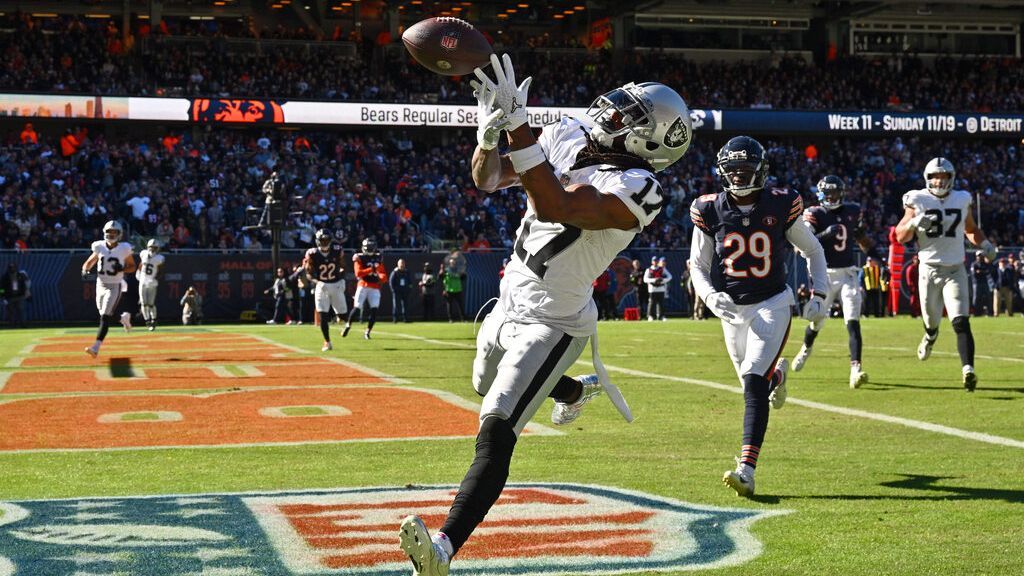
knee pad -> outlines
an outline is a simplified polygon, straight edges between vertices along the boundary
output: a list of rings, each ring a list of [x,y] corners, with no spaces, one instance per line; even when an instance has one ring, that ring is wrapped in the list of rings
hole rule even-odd
[[[969,317],[965,316],[959,316],[954,318],[953,318],[951,322],[954,332],[959,333],[966,333],[970,332]]]
[[[482,445],[490,446],[491,451],[506,452],[510,452],[517,442],[517,437],[512,426],[507,419],[501,417],[496,415],[490,415],[485,417],[480,427],[477,437],[477,446],[479,450]]]

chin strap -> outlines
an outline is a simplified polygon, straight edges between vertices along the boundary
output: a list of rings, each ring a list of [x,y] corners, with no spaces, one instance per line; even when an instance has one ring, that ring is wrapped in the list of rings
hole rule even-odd
[[[615,407],[628,423],[632,423],[634,419],[628,404],[618,388],[611,382],[607,371],[599,355],[597,330],[596,329],[591,338],[592,360],[598,379],[604,390]]]

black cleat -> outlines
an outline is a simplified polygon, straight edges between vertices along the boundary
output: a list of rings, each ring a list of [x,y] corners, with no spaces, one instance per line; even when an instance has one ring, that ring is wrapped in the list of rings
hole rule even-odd
[[[346,323],[341,333],[342,337],[347,337],[348,334],[351,328],[350,324]]]

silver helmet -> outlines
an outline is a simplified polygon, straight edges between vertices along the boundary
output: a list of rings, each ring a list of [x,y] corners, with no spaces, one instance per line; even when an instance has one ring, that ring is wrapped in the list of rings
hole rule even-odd
[[[150,239],[147,243],[146,247],[151,253],[155,254],[159,252],[160,246],[159,242],[155,239]]]
[[[929,161],[925,168],[923,173],[927,190],[934,195],[938,197],[946,197],[953,188],[956,174],[953,166],[951,162],[945,158],[941,157],[936,157]],[[933,186],[931,182],[931,176],[941,174],[948,174],[949,178],[940,186]]]
[[[641,84],[629,83],[600,96],[589,107],[587,114],[595,122],[591,134],[595,141],[605,147],[613,148],[613,142],[621,136],[625,136],[624,143],[625,150],[647,160],[657,172],[663,170],[681,158],[687,150],[692,140],[692,124],[688,108],[684,100],[676,91],[665,85],[653,82],[646,82]]]
[[[108,242],[119,242],[123,234],[123,229],[120,223],[115,220],[110,220],[103,226],[104,239]]]

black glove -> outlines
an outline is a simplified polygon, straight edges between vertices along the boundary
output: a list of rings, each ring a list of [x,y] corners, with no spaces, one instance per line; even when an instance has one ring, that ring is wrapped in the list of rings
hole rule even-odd
[[[124,269],[124,265],[119,261],[114,261],[111,267],[111,270],[112,268],[114,274],[121,273]]]
[[[81,276],[82,280],[90,280],[92,275],[92,271],[87,269],[82,269],[81,272]]]
[[[379,283],[380,279],[378,275],[374,274],[371,273],[363,277],[363,281],[370,283]]]
[[[829,226],[823,231],[815,235],[820,240],[825,240],[833,238],[840,232],[840,225],[834,224]]]

